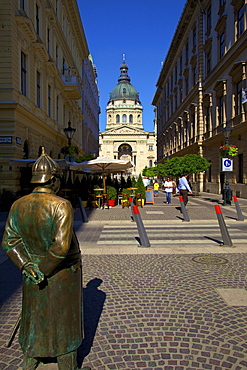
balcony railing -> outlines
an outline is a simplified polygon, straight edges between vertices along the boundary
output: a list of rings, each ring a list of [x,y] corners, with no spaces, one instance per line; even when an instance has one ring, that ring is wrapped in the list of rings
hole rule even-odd
[[[64,84],[64,90],[65,92],[69,97],[70,98],[74,100],[79,100],[82,96],[82,91],[79,79],[80,78],[76,75],[62,75],[61,78]]]

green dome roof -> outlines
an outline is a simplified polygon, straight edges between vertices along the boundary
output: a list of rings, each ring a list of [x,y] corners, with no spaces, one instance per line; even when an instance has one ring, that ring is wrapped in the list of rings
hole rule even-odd
[[[119,78],[118,79],[118,84],[115,86],[110,94],[110,100],[127,99],[135,100],[139,102],[140,104],[139,98],[139,94],[136,90],[134,86],[130,83],[130,78],[128,75],[128,68],[127,63],[123,62],[120,67],[120,71],[121,73]]]

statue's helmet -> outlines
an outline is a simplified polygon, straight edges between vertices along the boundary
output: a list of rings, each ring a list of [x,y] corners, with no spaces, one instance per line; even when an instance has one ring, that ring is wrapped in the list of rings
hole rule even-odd
[[[54,176],[59,177],[61,173],[60,167],[58,165],[53,159],[44,152],[44,147],[42,147],[42,153],[35,163],[33,164],[32,169],[32,176],[31,183],[44,183],[51,179]]]

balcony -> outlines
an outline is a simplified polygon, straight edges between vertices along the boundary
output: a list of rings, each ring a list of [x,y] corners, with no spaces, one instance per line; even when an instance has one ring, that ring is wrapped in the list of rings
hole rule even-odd
[[[70,99],[74,100],[78,100],[81,99],[82,95],[82,91],[79,77],[76,75],[62,75],[61,78],[64,84],[64,91]]]

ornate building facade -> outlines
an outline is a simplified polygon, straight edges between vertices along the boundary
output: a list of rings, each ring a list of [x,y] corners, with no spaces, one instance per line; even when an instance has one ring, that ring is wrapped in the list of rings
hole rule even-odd
[[[98,117],[99,112],[98,95],[94,66],[89,58],[89,51],[76,0],[49,0],[43,1],[17,0],[11,1],[1,0],[1,27],[0,92],[0,188],[7,188],[18,191],[19,181],[19,170],[8,166],[9,159],[35,158],[39,155],[40,147],[44,146],[47,153],[53,158],[62,158],[61,149],[69,144],[64,131],[70,121],[71,126],[76,129],[72,142],[72,146],[77,146],[80,155],[87,154],[86,150],[92,147],[98,152]],[[84,113],[86,117],[88,130],[85,144],[85,133],[83,129]],[[92,102],[89,108],[87,102]],[[88,117],[93,117],[91,122]]]
[[[153,101],[156,108],[158,162],[162,162],[172,157],[193,153],[201,155],[211,162],[211,166],[207,173],[198,175],[196,179],[200,185],[200,190],[216,193],[220,193],[225,185],[225,174],[222,170],[222,160],[219,154],[219,147],[225,143],[224,128],[230,126],[232,130],[229,142],[239,148],[238,155],[233,158],[233,171],[229,173],[230,186],[234,195],[247,198],[247,106],[242,100],[243,91],[247,88],[246,77],[247,61],[246,57],[247,29],[247,6],[245,0],[204,0],[200,1],[188,0],[186,3],[156,85],[157,89]]]
[[[118,80],[118,84],[112,90],[106,109],[107,122],[105,131],[100,133],[100,137],[99,141],[100,145],[100,155],[110,158],[129,160],[135,165],[131,170],[131,174],[135,176],[139,175],[145,167],[152,167],[156,159],[156,136],[155,132],[148,132],[144,130],[142,120],[143,108],[139,98],[139,94],[135,88],[130,82],[130,78],[128,75],[128,67],[124,60],[120,67],[120,76]]]

